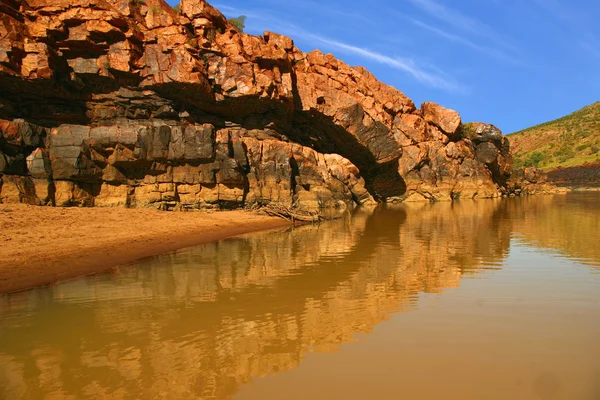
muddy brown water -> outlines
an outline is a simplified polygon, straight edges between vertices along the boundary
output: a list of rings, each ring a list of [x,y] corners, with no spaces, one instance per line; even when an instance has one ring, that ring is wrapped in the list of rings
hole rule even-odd
[[[357,211],[338,220],[318,225],[247,235],[155,257],[100,275],[16,294],[0,296],[0,399],[417,399],[474,400],[536,399],[600,400],[600,192],[497,200],[390,206]]]

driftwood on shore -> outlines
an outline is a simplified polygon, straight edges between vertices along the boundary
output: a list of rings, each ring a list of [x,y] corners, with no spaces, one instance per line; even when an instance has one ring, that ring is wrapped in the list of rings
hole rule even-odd
[[[303,222],[316,223],[326,220],[319,211],[306,211],[293,207],[289,207],[277,204],[267,204],[269,205],[258,206],[251,208],[254,210],[265,213],[265,214],[278,217],[294,222]]]

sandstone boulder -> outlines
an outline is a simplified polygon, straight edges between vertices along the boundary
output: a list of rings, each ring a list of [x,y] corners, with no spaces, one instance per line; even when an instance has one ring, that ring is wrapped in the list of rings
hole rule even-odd
[[[423,117],[426,121],[441,129],[441,131],[450,137],[454,138],[457,131],[461,124],[461,117],[456,111],[448,109],[437,104],[429,102],[422,103],[421,109]]]

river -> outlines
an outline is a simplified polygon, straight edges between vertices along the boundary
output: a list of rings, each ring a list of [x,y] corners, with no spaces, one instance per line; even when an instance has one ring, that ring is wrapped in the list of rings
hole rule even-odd
[[[600,400],[600,192],[559,195],[447,203],[389,205],[370,210],[359,210],[327,223],[252,234],[158,256],[99,275],[86,277],[51,287],[0,296],[0,399],[356,399],[535,400],[539,399]]]

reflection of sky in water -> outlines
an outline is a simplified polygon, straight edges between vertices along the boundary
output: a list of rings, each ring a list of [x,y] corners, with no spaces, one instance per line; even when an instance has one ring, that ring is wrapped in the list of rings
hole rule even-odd
[[[593,390],[593,373],[600,373],[600,359],[595,342],[600,335],[600,279],[598,250],[588,239],[599,235],[600,209],[592,206],[597,199],[588,194],[489,201],[401,205],[361,211],[326,224],[248,235],[148,259],[109,274],[87,277],[53,287],[0,297],[0,398],[229,398],[237,393],[242,398],[396,398],[401,394],[409,398],[538,398],[551,388],[574,400]]]

